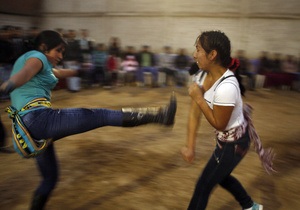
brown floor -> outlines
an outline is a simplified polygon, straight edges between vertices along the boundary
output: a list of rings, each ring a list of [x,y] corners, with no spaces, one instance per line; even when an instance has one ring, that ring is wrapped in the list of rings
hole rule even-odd
[[[111,90],[106,90],[98,88],[83,90],[77,93],[70,93],[65,90],[53,91],[53,107],[102,107],[115,109],[131,106],[153,106],[166,104],[173,89],[177,92],[178,108],[175,126],[171,129],[152,125],[133,128],[125,128],[107,127],[66,138],[55,143],[60,164],[60,181],[47,205],[47,210],[147,210],[182,210],[186,209],[197,179],[214,148],[213,135],[213,130],[204,119],[199,132],[196,161],[192,164],[188,164],[182,160],[179,151],[185,142],[189,99],[186,88],[154,88],[119,87]],[[253,120],[265,146],[273,146],[277,154],[275,164],[278,173],[272,176],[265,173],[253,148],[233,173],[243,184],[255,201],[264,204],[265,210],[295,210],[300,209],[300,200],[299,196],[300,188],[300,136],[299,126],[300,122],[300,93],[292,91],[269,90],[260,90],[252,92],[248,92],[245,101],[249,102],[255,109]],[[16,154],[0,154],[0,209],[7,210],[22,210],[27,209],[33,192],[39,181],[40,177],[36,169],[34,159],[23,159]],[[241,208],[230,194],[218,186],[211,196],[207,210],[240,210]],[[8,130],[11,124],[5,113],[1,110],[1,116]],[[8,101],[0,104],[2,110],[8,103]]]

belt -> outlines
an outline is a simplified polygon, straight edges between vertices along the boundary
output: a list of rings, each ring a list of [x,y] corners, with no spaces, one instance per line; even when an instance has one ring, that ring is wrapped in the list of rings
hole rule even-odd
[[[20,111],[22,111],[30,109],[34,107],[38,107],[43,106],[49,108],[51,107],[51,102],[50,102],[45,98],[39,98],[35,99],[27,103]]]

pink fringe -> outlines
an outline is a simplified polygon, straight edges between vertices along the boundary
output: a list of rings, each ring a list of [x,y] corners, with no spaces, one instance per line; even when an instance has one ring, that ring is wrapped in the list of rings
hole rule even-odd
[[[244,107],[244,114],[245,118],[248,123],[248,130],[251,141],[253,141],[255,150],[258,154],[261,160],[262,164],[264,168],[268,174],[273,174],[271,173],[276,172],[273,167],[273,161],[275,157],[275,154],[272,148],[264,149],[262,146],[262,144],[260,138],[257,133],[253,124],[251,117],[252,112],[253,108],[248,104],[245,104]]]

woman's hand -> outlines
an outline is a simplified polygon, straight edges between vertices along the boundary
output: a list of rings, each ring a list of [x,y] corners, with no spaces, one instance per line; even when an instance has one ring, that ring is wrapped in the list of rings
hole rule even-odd
[[[188,90],[189,94],[194,101],[204,100],[203,99],[203,97],[204,91],[202,87],[198,87],[200,86],[196,83],[192,83],[189,88]]]
[[[183,158],[186,162],[191,163],[193,162],[195,156],[195,152],[194,149],[191,149],[185,146],[185,148],[184,146],[181,150],[181,153]]]
[[[0,89],[0,96],[3,92],[5,94],[9,94],[11,92],[15,89],[15,87],[14,83],[9,80],[1,84]]]

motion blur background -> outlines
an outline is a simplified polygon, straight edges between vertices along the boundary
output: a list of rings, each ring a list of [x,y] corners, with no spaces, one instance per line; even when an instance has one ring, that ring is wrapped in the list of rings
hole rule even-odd
[[[216,29],[224,31],[230,38],[232,42],[233,52],[240,49],[246,50],[249,58],[258,57],[261,51],[267,51],[273,53],[291,54],[299,58],[300,28],[300,0],[239,0],[216,0],[212,1],[196,0],[125,0],[66,0],[62,1],[56,0],[47,1],[43,0],[0,0],[0,25],[12,25],[27,28],[34,26],[44,29],[52,29],[61,28],[65,30],[72,29],[76,30],[83,29],[88,29],[91,36],[98,42],[107,42],[111,36],[119,37],[124,44],[135,46],[146,44],[151,46],[154,52],[158,52],[162,46],[168,45],[174,48],[185,48],[192,54],[195,39],[202,31]]]
[[[281,210],[289,210],[300,209],[299,191],[300,155],[299,133],[300,117],[299,105],[300,101],[300,47],[300,0],[160,0],[0,0],[0,27],[9,26],[20,27],[26,31],[31,28],[73,30],[87,29],[91,38],[97,43],[108,44],[111,37],[119,37],[122,47],[133,46],[140,50],[140,45],[149,45],[155,54],[160,54],[164,46],[170,46],[174,49],[184,48],[190,56],[194,50],[195,39],[204,30],[222,30],[228,35],[232,43],[232,53],[242,49],[253,63],[261,65],[260,52],[269,52],[272,58],[277,52],[283,57],[290,54],[297,60],[293,64],[293,71],[269,69],[265,72],[247,69],[243,78],[249,90],[246,94],[245,101],[255,107],[254,120],[259,134],[266,147],[274,147],[277,155],[275,165],[279,172],[272,177],[265,173],[253,148],[234,173],[257,202],[262,203],[266,209]],[[66,86],[62,79],[52,97],[56,107],[104,107],[116,109],[120,107],[158,105],[165,104],[171,92],[176,91],[178,103],[176,122],[172,131],[161,130],[154,126],[136,128],[126,132],[122,129],[111,127],[68,137],[64,140],[56,142],[57,153],[62,167],[61,180],[47,206],[48,210],[65,209],[82,209],[163,210],[167,209],[178,210],[186,209],[198,177],[214,147],[211,127],[204,119],[201,125],[195,165],[189,165],[182,160],[179,152],[185,141],[190,97],[185,86],[163,85],[159,88],[139,88],[135,86],[125,86],[108,89],[97,86],[84,86],[81,91],[77,91],[68,92],[62,87]],[[22,210],[28,206],[39,175],[34,163],[20,158],[17,154],[9,155],[0,152],[0,209]],[[230,194],[218,187],[211,197],[208,210],[241,209]],[[1,119],[8,133],[6,145],[11,146],[11,122],[4,110],[10,103],[8,96],[0,101]],[[0,63],[0,81],[8,79],[13,64]],[[0,44],[0,59],[8,54]],[[249,85],[251,80],[255,80],[255,85]]]

